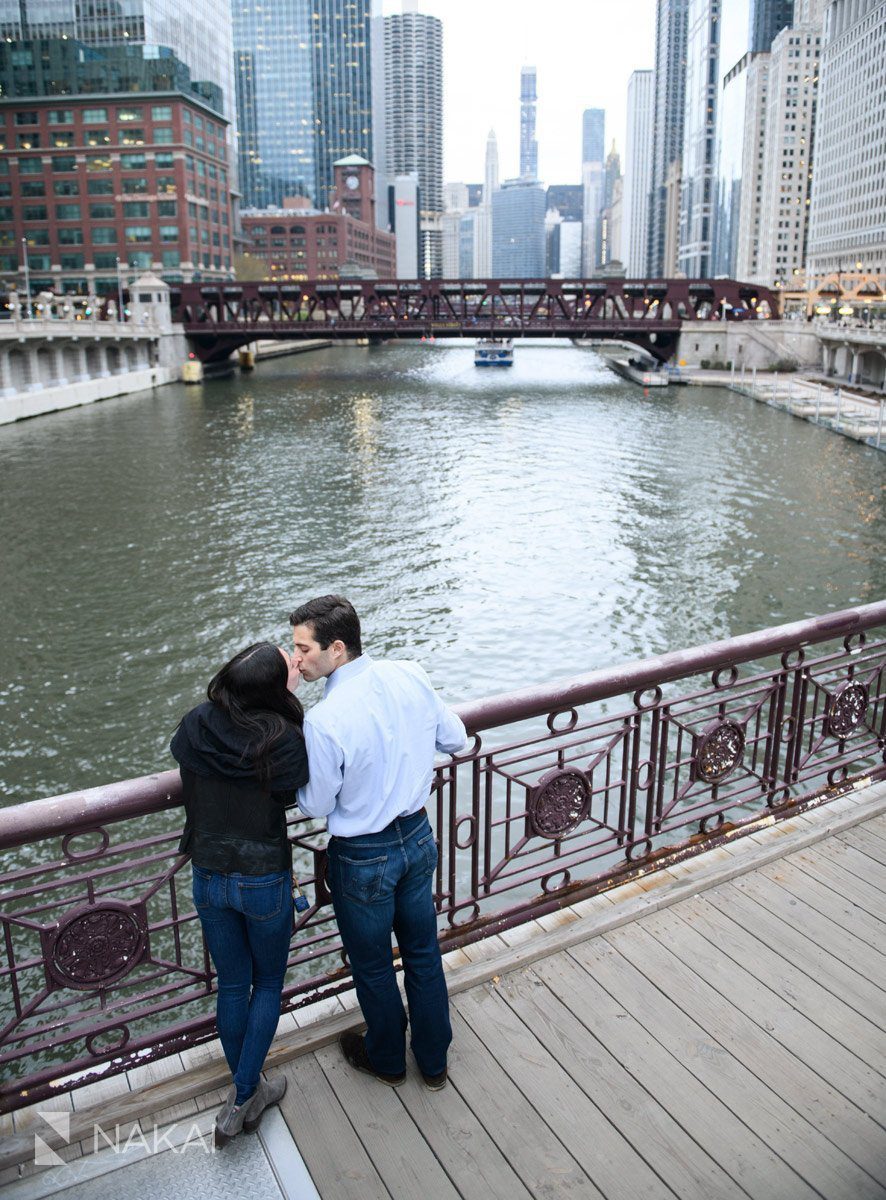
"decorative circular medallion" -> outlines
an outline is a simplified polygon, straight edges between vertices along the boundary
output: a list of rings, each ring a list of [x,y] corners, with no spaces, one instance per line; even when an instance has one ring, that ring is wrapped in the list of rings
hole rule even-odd
[[[868,689],[861,683],[854,680],[846,680],[837,688],[829,707],[827,718],[827,732],[834,738],[843,739],[853,732],[863,720],[869,703]]]
[[[574,830],[586,816],[590,803],[590,789],[586,776],[580,770],[555,768],[544,775],[530,797],[526,808],[532,833],[548,839],[557,839]]]
[[[718,721],[706,729],[700,740],[695,757],[695,769],[696,777],[706,784],[718,783],[731,773],[741,760],[745,745],[745,735],[743,729],[734,721]]]
[[[135,915],[126,904],[106,902],[73,912],[58,928],[48,961],[53,975],[60,985],[82,990],[105,987],[125,976],[142,958],[146,944],[146,936]]]

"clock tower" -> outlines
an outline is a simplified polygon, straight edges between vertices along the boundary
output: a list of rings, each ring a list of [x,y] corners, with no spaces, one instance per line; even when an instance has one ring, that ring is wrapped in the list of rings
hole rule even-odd
[[[374,168],[367,160],[357,155],[350,155],[333,163],[334,179],[333,208],[374,227],[375,221],[375,193]]]

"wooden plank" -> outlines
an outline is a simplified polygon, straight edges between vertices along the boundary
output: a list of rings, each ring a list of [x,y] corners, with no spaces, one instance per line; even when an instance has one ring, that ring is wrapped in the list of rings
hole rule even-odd
[[[881,921],[857,906],[834,890],[794,865],[784,862],[776,866],[764,868],[754,876],[754,883],[762,877],[793,896],[799,903],[798,907],[800,912],[816,913],[836,926],[866,942],[882,954],[886,954],[886,929]],[[736,886],[744,890],[746,880],[735,880]]]
[[[886,1036],[804,972],[786,964],[784,960],[703,898],[645,921],[643,926],[694,971],[716,984],[717,991],[792,1054],[828,1082],[863,1113],[886,1114]],[[872,1148],[878,1147],[886,1177],[886,1129],[874,1124],[868,1131]],[[879,1170],[870,1171],[879,1179]]]
[[[338,1046],[330,1046],[317,1051],[314,1056],[386,1187],[393,1197],[420,1197],[424,1200],[459,1200],[458,1193],[397,1095],[397,1091],[356,1070],[347,1063]]]
[[[872,815],[866,823],[876,832],[882,836],[886,836],[886,813],[881,814]]]
[[[650,1032],[754,1132],[826,1200],[883,1198],[884,1190],[804,1118],[774,1090],[762,1081],[741,1059],[730,1054],[703,1025],[690,1017],[670,998],[676,986],[668,976],[658,973],[658,987],[606,939],[595,940],[569,952],[618,1000],[625,1005]],[[719,1021],[719,1011],[712,1020],[715,1029]]]
[[[606,1097],[605,1112],[611,1122],[678,1197],[698,1196],[711,1200],[728,1200],[745,1194],[714,1159],[704,1152],[670,1115],[594,1037],[531,969],[504,977],[496,991],[532,1031],[548,1052],[589,1098]]]
[[[843,841],[840,836],[834,836],[820,846],[814,848],[815,852],[824,854],[828,861],[836,862],[845,870],[883,893],[886,889],[886,866]],[[886,899],[882,902],[886,906]]]
[[[455,1086],[532,1196],[538,1200],[602,1200],[601,1193],[569,1153],[458,1012],[452,1011],[454,1040],[449,1053],[450,1086]]]
[[[810,1200],[818,1195],[722,1102],[716,1090],[710,1091],[687,1067],[648,1032],[642,1024],[569,954],[559,954],[535,965],[532,970],[608,1052],[676,1121],[699,1146],[718,1162],[752,1200],[771,1200],[775,1196],[789,1196],[794,1200]]]
[[[314,1055],[306,1055],[287,1065],[284,1070],[288,1080],[287,1090],[280,1102],[281,1112],[322,1200],[391,1200],[390,1194],[377,1172]]]
[[[545,1122],[605,1196],[634,1195],[672,1199],[676,1195],[655,1173],[544,1047],[491,984],[462,995],[456,1000],[456,1008]]]
[[[843,1000],[879,1030],[886,1030],[886,1005],[880,980],[886,979],[886,956],[807,906],[784,903],[790,896],[770,880],[755,876],[752,880],[736,882],[706,894],[705,899],[715,908],[727,916],[734,916],[753,938],[756,946],[766,946],[778,957],[785,970],[788,963],[808,975],[829,992]]]
[[[830,1142],[832,1166],[840,1162],[844,1185],[863,1187],[874,1179],[882,1183],[886,1180],[886,1141],[874,1137],[879,1127],[826,1081],[784,1048],[775,1037],[747,1017],[698,971],[686,966],[675,953],[639,924],[628,930],[605,935],[610,944],[670,997],[689,1019],[708,1031],[725,1052],[748,1068],[759,1080],[784,1099],[808,1124],[807,1140],[813,1140],[817,1132],[822,1149]],[[661,929],[661,917],[649,922]],[[721,973],[714,968],[717,983]]]
[[[886,837],[882,838],[872,833],[866,826],[843,831],[837,835],[838,839],[845,844],[852,847],[867,857],[873,859],[882,866],[886,867]]]
[[[530,1200],[530,1194],[483,1125],[454,1086],[450,1084],[438,1092],[430,1092],[415,1074],[410,1073],[406,1083],[396,1092],[463,1200]]]
[[[886,894],[851,873],[839,863],[817,850],[803,850],[788,857],[786,861],[802,870],[855,904],[881,923],[886,919]]]

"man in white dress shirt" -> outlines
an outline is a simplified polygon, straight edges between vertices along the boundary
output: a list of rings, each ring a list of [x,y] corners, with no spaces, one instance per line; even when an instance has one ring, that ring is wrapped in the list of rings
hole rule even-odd
[[[354,978],[356,992],[367,1027],[365,1037],[349,1031],[339,1041],[350,1065],[394,1087],[405,1081],[405,1033],[407,1021],[396,979],[391,941],[394,932],[402,961],[411,1028],[411,1047],[426,1086],[436,1091],[447,1083],[446,1054],[451,1038],[447,991],[439,947],[432,886],[438,853],[425,809],[431,784],[435,751],[453,753],[465,747],[466,731],[460,719],[440,701],[422,667],[410,661],[373,660],[362,651],[359,617],[345,598],[332,595],[311,600],[290,614],[294,646],[292,684],[326,678],[324,697],[306,715],[304,728],[310,773],[309,783],[298,791],[298,805],[305,815],[328,818],[328,878],[338,925]]]

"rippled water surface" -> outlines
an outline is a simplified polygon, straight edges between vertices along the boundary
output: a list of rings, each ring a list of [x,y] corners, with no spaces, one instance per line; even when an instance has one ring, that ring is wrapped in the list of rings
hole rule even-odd
[[[177,386],[0,428],[0,513],[2,517],[4,603],[0,612],[0,788],[6,804],[171,767],[165,746],[180,714],[199,700],[209,676],[234,650],[260,637],[287,638],[287,612],[309,595],[335,590],[350,595],[364,619],[366,647],[373,653],[418,657],[450,701],[522,686],[886,596],[884,455],[723,390],[678,388],[648,395],[609,373],[595,354],[565,346],[520,346],[511,371],[477,371],[469,345],[328,350],[264,363],[254,375],[192,388]]]

